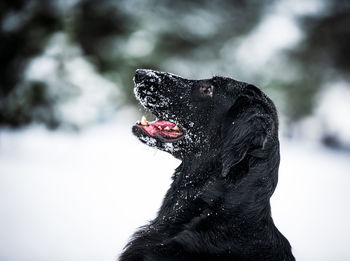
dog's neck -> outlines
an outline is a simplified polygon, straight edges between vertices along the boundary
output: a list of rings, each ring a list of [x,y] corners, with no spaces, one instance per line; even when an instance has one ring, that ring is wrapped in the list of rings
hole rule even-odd
[[[277,179],[279,163],[279,151],[278,146],[270,151],[273,156],[269,156],[264,159],[257,159],[252,157],[248,157],[232,169],[227,177],[221,176],[221,170],[222,166],[219,153],[212,153],[209,155],[187,157],[183,159],[182,164],[176,169],[173,186],[180,189],[190,186],[197,190],[199,197],[203,196],[204,200],[209,200],[214,203],[222,200],[221,205],[229,213],[234,214],[238,222],[246,222],[249,218],[253,223],[262,220],[271,220],[270,198],[272,195],[277,184]],[[274,163],[270,159],[277,159]],[[236,175],[240,172],[240,176]]]
[[[285,239],[275,226],[271,217],[270,198],[277,183],[278,162],[272,162],[262,159],[256,160],[247,158],[250,164],[248,172],[242,177],[234,179],[234,168],[228,177],[221,176],[221,163],[219,155],[216,156],[209,158],[204,157],[206,162],[197,157],[190,157],[183,159],[181,165],[176,169],[171,187],[166,196],[162,206],[154,223],[167,224],[167,226],[173,224],[178,228],[178,222],[185,224],[188,231],[196,231],[197,226],[203,222],[208,225],[211,221],[213,225],[230,223],[230,230],[225,231],[231,243],[245,251],[250,251],[254,254],[257,250],[256,245],[265,245],[278,248],[281,243],[284,251],[284,247],[290,247]],[[252,177],[262,177],[266,182],[260,183],[259,179],[252,179]],[[270,153],[279,154],[278,147]],[[186,207],[191,211],[185,211]],[[178,230],[177,233],[182,234]],[[215,229],[220,229],[220,226]]]

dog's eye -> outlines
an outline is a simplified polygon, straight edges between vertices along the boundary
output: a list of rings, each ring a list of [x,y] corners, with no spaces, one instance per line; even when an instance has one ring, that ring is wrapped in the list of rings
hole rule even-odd
[[[212,96],[213,94],[213,89],[214,89],[212,85],[207,85],[209,86],[201,86],[200,89],[201,92],[206,95]]]

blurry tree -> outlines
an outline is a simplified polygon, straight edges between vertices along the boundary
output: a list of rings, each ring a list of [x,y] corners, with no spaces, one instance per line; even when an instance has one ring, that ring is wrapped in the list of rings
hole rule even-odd
[[[227,73],[234,65],[239,68],[239,62],[232,58],[237,43],[256,28],[277,0],[262,1],[258,0],[213,1],[209,0],[117,0],[78,0],[71,2],[56,0],[17,0],[15,1],[1,1],[0,6],[0,46],[1,54],[0,59],[2,68],[0,72],[0,125],[20,126],[35,121],[43,122],[51,127],[56,127],[61,120],[56,111],[57,99],[48,89],[47,82],[34,81],[29,83],[23,76],[29,61],[43,52],[49,37],[58,32],[64,33],[72,43],[80,47],[85,58],[92,63],[101,75],[117,83],[125,95],[127,103],[134,102],[131,79],[136,68],[147,68],[165,70],[183,74],[187,77],[197,77],[202,74],[215,73]],[[281,57],[288,57],[285,63],[295,72],[292,77],[283,78],[280,67],[275,71],[270,84],[279,89],[286,98],[285,112],[291,122],[297,121],[312,111],[314,97],[320,88],[335,75],[342,77],[349,77],[350,63],[350,14],[349,1],[343,0],[335,1],[323,0],[326,4],[324,11],[305,17],[300,17],[298,21],[305,34],[300,44]],[[58,84],[50,88],[61,88]],[[69,91],[63,93],[69,98]],[[64,68],[64,58],[62,62]]]
[[[166,63],[172,60],[192,60],[198,63],[215,59],[223,43],[228,40],[245,34],[251,30],[258,24],[266,9],[273,1],[244,0],[228,1],[220,0],[215,2],[208,0],[179,1],[161,0],[102,0],[97,2],[92,0],[79,0],[64,9],[65,1],[35,0],[4,1],[0,4],[1,40],[1,62],[3,69],[0,76],[0,125],[20,126],[29,123],[34,120],[45,123],[54,128],[60,120],[55,112],[56,97],[51,97],[45,82],[25,82],[22,76],[30,59],[43,51],[48,37],[56,32],[64,32],[69,35],[71,40],[81,47],[88,60],[94,64],[101,74],[117,83],[123,89],[128,102],[134,101],[132,94],[132,84],[131,79],[136,68],[143,67],[157,69],[166,68]]]
[[[44,122],[51,127],[57,125],[57,120],[53,116],[54,104],[46,94],[44,83],[36,82],[22,82],[24,71],[29,60],[36,55],[42,52],[48,38],[53,32],[62,29],[62,22],[61,17],[54,6],[51,1],[39,0],[18,0],[14,1],[0,1],[0,62],[1,66],[0,75],[0,125],[20,126],[32,122],[35,117],[39,121]]]
[[[164,64],[173,58],[180,59],[191,59],[200,63],[200,60],[213,60],[225,41],[245,34],[254,28],[259,22],[266,9],[274,0],[263,1],[251,0],[227,1],[222,0],[218,1],[203,0],[189,1],[182,0],[176,1],[165,0],[133,1],[121,0],[117,2],[110,0],[101,0],[97,6],[94,0],[82,0],[75,9],[74,20],[72,24],[75,40],[79,42],[86,54],[90,56],[102,73],[106,74],[123,87],[129,102],[134,100],[132,93],[132,84],[131,79],[136,68],[144,67],[164,70]]]
[[[330,68],[332,68],[343,77],[350,77],[350,1],[345,0],[331,1],[327,1],[323,12],[317,15],[304,17],[300,20],[301,25],[305,32],[306,37],[294,54],[300,62],[317,68],[320,77],[325,77],[325,81],[334,71]]]
[[[298,72],[293,79],[286,82],[280,82],[280,88],[285,92],[288,99],[286,111],[290,121],[296,121],[311,113],[314,106],[315,98],[317,93],[326,83],[343,79],[349,80],[350,74],[350,1],[346,0],[333,1],[331,0],[324,0],[325,6],[323,12],[300,17],[298,22],[304,33],[304,38],[297,47],[289,51],[289,56],[291,65],[296,67]]]

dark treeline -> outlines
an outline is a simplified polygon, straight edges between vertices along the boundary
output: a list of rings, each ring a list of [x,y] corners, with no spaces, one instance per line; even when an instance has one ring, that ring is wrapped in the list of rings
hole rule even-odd
[[[62,120],[55,110],[57,97],[50,95],[46,81],[28,81],[24,76],[28,63],[43,52],[48,41],[55,33],[62,32],[68,37],[70,41],[80,47],[87,60],[92,63],[100,74],[116,83],[124,95],[125,99],[124,103],[133,103],[131,78],[136,68],[150,68],[160,70],[170,70],[175,73],[185,73],[187,77],[196,77],[212,73],[229,74],[235,78],[235,68],[239,68],[239,61],[222,58],[234,53],[236,44],[255,29],[278,2],[277,0],[260,1],[256,0],[219,1],[201,0],[186,1],[154,0],[102,0],[97,2],[92,0],[63,1],[41,0],[18,0],[14,1],[1,1],[0,6],[0,46],[1,50],[0,91],[0,124],[4,126],[21,127],[34,121],[43,123],[52,128],[59,126]],[[279,77],[285,72],[276,70],[268,81],[266,88],[284,93],[285,101],[284,113],[292,124],[312,112],[315,96],[325,84],[338,79],[348,79],[350,71],[350,2],[345,0],[340,1],[320,0],[324,7],[321,12],[296,17],[297,22],[304,34],[301,41],[294,47],[279,54],[280,59],[284,61],[284,69],[292,66],[297,73],[291,77]],[[264,67],[258,75],[251,75],[253,79],[264,78]]]

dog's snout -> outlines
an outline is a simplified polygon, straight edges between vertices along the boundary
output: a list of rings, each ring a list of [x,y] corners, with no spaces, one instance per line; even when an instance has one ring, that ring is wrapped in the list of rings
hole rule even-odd
[[[136,84],[142,83],[146,84],[150,84],[154,85],[155,83],[160,84],[161,80],[160,73],[159,72],[147,69],[137,69],[135,73],[134,80]]]
[[[136,83],[139,83],[144,81],[147,77],[147,71],[143,69],[137,69],[135,73],[134,79]]]

